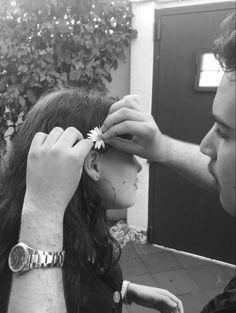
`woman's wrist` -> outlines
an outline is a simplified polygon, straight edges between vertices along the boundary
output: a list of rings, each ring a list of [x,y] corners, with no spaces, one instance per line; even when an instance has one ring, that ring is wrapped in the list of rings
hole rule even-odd
[[[40,250],[54,251],[58,251],[62,250],[63,244],[63,220],[57,217],[53,214],[46,215],[45,212],[40,212],[37,210],[23,210],[21,218],[21,227],[19,241],[23,242],[28,244],[34,248]]]
[[[127,286],[123,301],[124,301],[124,303],[129,305],[133,303],[134,302],[136,302],[136,294],[134,286],[135,286],[134,284],[129,282],[128,286]]]

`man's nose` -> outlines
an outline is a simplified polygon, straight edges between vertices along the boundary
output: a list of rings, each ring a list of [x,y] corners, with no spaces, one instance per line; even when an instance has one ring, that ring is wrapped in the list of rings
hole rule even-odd
[[[217,139],[214,131],[214,127],[212,127],[210,131],[206,134],[202,141],[200,145],[200,151],[204,154],[208,156],[212,159],[216,159],[216,141]]]

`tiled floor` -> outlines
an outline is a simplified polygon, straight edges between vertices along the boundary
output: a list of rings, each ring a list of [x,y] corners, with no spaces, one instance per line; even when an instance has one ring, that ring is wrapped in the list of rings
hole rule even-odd
[[[178,296],[183,302],[185,313],[199,313],[204,306],[211,298],[220,293],[227,283],[235,273],[234,269],[196,258],[177,253],[164,250],[163,249],[149,244],[144,245],[133,243],[129,243],[122,249],[121,266],[122,266],[124,279],[128,280],[135,283],[163,288],[168,290]],[[158,311],[131,304],[132,306],[124,305],[123,309],[123,313],[153,313]]]

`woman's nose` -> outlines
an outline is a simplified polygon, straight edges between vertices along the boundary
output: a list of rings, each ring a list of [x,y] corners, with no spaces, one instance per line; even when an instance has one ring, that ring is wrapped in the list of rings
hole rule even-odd
[[[200,145],[200,149],[202,153],[208,156],[212,159],[216,159],[217,156],[216,151],[216,141],[217,139],[214,131],[214,127],[211,128],[211,129],[206,135],[203,139]]]
[[[141,164],[135,156],[134,158],[135,164],[137,168],[137,172],[139,173],[142,169],[142,165]]]

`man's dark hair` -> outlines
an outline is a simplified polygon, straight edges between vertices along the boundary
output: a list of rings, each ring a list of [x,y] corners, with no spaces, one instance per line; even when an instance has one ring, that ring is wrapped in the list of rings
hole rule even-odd
[[[235,71],[236,55],[235,57],[236,50],[235,52],[236,38],[236,31],[235,27],[236,19],[236,14],[234,13],[224,19],[221,24],[222,34],[215,40],[214,45],[214,51],[216,58],[220,61],[221,65],[226,72],[231,72]]]

